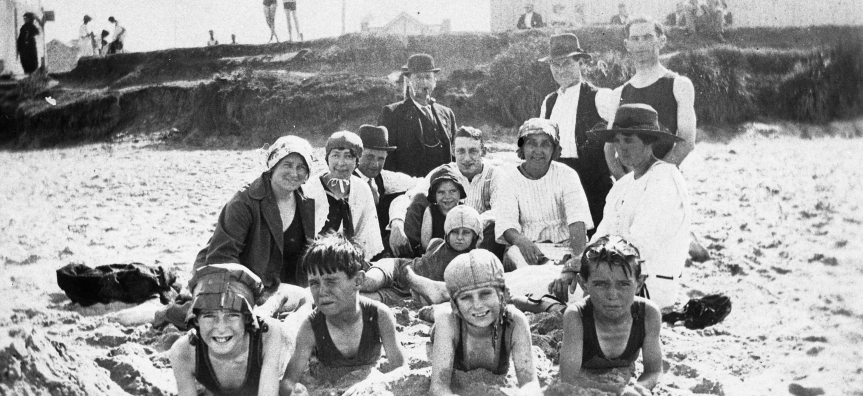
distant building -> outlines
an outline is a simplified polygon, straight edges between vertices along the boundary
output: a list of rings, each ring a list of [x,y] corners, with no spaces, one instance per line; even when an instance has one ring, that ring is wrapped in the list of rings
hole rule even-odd
[[[604,0],[600,1],[576,0],[490,0],[491,31],[496,32],[515,29],[518,18],[524,13],[524,5],[529,3],[534,5],[534,10],[546,20],[550,27],[559,26],[566,28],[580,26],[584,24],[607,24],[618,11],[618,5],[622,3],[626,4],[630,15],[649,15],[661,21],[665,21],[665,16],[676,10],[676,4],[681,0]],[[734,26],[801,26],[824,25],[863,25],[863,0],[823,0],[819,1],[805,0],[725,0],[729,12],[733,13]]]
[[[425,24],[417,19],[406,13],[402,12],[384,26],[380,27],[371,27],[368,21],[361,22],[361,34],[411,36],[422,35],[434,35],[451,32],[450,19],[444,19],[441,24]]]

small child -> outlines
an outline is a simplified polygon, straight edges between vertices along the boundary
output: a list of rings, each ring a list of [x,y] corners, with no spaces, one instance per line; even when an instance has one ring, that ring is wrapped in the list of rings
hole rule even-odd
[[[331,233],[320,237],[312,243],[301,262],[301,270],[307,274],[309,286],[316,308],[300,326],[297,337],[297,348],[288,365],[281,386],[283,392],[293,391],[300,377],[307,368],[311,354],[315,353],[319,362],[326,367],[358,367],[376,364],[381,357],[381,345],[385,350],[389,365],[400,369],[406,365],[402,347],[396,338],[395,319],[389,308],[382,304],[360,296],[359,291],[364,279],[364,254],[361,248],[339,233]],[[348,389],[348,394],[363,386],[361,382]],[[402,370],[393,369],[388,375],[393,376],[400,375]]]
[[[447,288],[452,298],[449,307],[444,306],[435,311],[435,325],[432,331],[432,373],[430,393],[434,395],[451,395],[451,380],[454,369],[465,371],[484,368],[498,375],[507,375],[512,357],[521,393],[527,395],[540,395],[540,388],[533,361],[529,324],[523,313],[515,308],[506,304],[509,298],[509,292],[505,284],[503,267],[499,259],[486,250],[476,249],[454,259],[446,269],[444,276]]]
[[[657,386],[662,370],[662,356],[659,335],[661,324],[661,312],[654,302],[634,296],[646,277],[641,271],[641,260],[637,249],[619,236],[604,236],[586,248],[582,256],[578,282],[590,296],[566,309],[563,320],[564,336],[560,351],[560,376],[564,382],[605,391],[620,392],[619,386],[598,383],[591,378],[591,374],[600,374],[614,368],[633,367],[641,349],[643,356],[644,371],[638,378],[634,389],[641,394],[651,394],[648,390]]]
[[[439,168],[429,175],[430,183],[426,198],[429,206],[424,209],[420,224],[405,221],[405,232],[415,253],[421,254],[427,251],[432,238],[445,238],[444,223],[448,212],[461,203],[467,196],[465,189],[452,167],[444,166]],[[422,194],[417,194],[413,200],[421,199]],[[414,202],[410,205],[419,205],[419,202]]]
[[[469,206],[459,205],[449,211],[444,224],[445,239],[436,238],[431,240],[427,251],[422,257],[414,259],[383,259],[374,264],[367,272],[362,290],[366,296],[383,302],[388,305],[396,305],[406,298],[411,296],[422,305],[436,304],[450,300],[444,282],[444,270],[456,256],[474,250],[482,231],[479,212]]]
[[[215,395],[278,395],[279,385],[293,347],[292,341],[282,324],[274,319],[255,316],[252,311],[254,304],[263,294],[263,286],[260,279],[246,267],[239,264],[217,264],[201,267],[195,272],[189,286],[190,290],[194,290],[194,298],[187,319],[187,324],[194,329],[176,340],[169,352],[169,356],[177,383],[179,396],[197,396],[196,384],[200,384]]]

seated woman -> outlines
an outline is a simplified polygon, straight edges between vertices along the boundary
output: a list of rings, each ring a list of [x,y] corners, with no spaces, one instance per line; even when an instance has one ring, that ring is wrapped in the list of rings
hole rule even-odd
[[[367,271],[362,289],[363,295],[391,306],[396,305],[413,295],[413,299],[425,305],[441,303],[450,300],[444,282],[444,272],[449,263],[457,256],[475,249],[479,237],[483,231],[480,220],[480,214],[474,209],[465,205],[458,205],[447,213],[444,225],[445,239],[432,239],[426,252],[422,257],[414,259],[398,258],[390,258],[379,260]]]
[[[560,375],[562,381],[586,388],[594,388],[619,395],[627,384],[609,384],[598,381],[596,374],[602,374],[618,367],[633,372],[637,358],[642,352],[644,369],[634,385],[634,394],[643,395],[656,386],[662,372],[662,358],[660,338],[661,314],[656,304],[641,297],[635,297],[636,291],[644,279],[638,250],[619,236],[602,236],[586,248],[581,260],[578,282],[590,296],[569,308],[564,313],[564,336],[560,351]]]
[[[363,151],[363,144],[360,136],[348,131],[340,131],[331,135],[326,142],[326,160],[329,170],[319,176],[317,182],[309,182],[310,196],[326,200],[329,206],[328,213],[322,232],[341,232],[349,238],[355,239],[360,245],[365,253],[366,261],[383,251],[383,247],[374,199],[368,184],[353,174]]]
[[[226,263],[238,263],[247,267],[263,281],[266,300],[284,284],[306,287],[306,280],[298,265],[301,254],[322,229],[327,212],[326,200],[309,198],[304,190],[303,184],[308,180],[312,161],[312,146],[305,140],[295,136],[283,136],[267,149],[263,159],[268,169],[249,185],[237,192],[221,211],[213,235],[206,246],[198,253],[194,265],[195,270],[207,265]],[[280,298],[268,302],[266,308],[273,311],[285,303],[284,299],[292,299],[291,304],[296,305],[303,293],[300,288],[281,287]],[[290,306],[282,308],[292,310]]]
[[[301,266],[308,277],[311,291],[316,307],[300,325],[297,337],[297,350],[287,367],[280,387],[286,394],[305,388],[296,384],[308,366],[310,357],[314,353],[320,363],[327,367],[340,367],[359,368],[377,363],[381,356],[381,347],[385,350],[388,362],[393,369],[381,381],[392,379],[402,374],[407,365],[402,347],[397,338],[394,315],[387,306],[360,296],[359,292],[364,276],[365,259],[361,248],[341,234],[327,234],[315,241],[304,256]],[[349,394],[365,385],[360,381],[344,394]]]
[[[214,264],[197,269],[190,283],[190,288],[196,290],[187,321],[192,330],[175,341],[169,352],[169,356],[177,384],[179,396],[196,396],[198,383],[214,395],[278,395],[280,381],[293,349],[292,339],[281,323],[274,319],[258,317],[251,312],[256,301],[262,297],[263,287],[260,279],[247,268],[238,264]]]
[[[644,104],[627,104],[617,110],[614,123],[610,129],[592,131],[598,139],[613,143],[620,162],[632,171],[617,181],[607,196],[603,219],[591,241],[607,235],[619,235],[637,247],[644,262],[644,267],[649,276],[640,295],[646,296],[664,309],[672,307],[676,302],[680,276],[688,254],[690,239],[690,214],[688,194],[685,181],[677,167],[658,159],[653,155],[653,145],[659,142],[681,141],[659,125],[657,113],[652,107]],[[568,266],[564,270],[558,283],[575,287],[574,279],[577,269]]]
[[[444,225],[447,213],[462,202],[467,196],[464,187],[452,168],[448,166],[442,166],[435,169],[429,176],[430,183],[426,198],[429,205],[424,209],[421,224],[415,224],[408,221],[405,225],[405,233],[415,254],[419,255],[427,251],[430,243],[433,238],[445,239]],[[420,226],[417,230],[416,225]]]
[[[452,298],[449,306],[435,311],[435,325],[432,331],[431,351],[432,371],[430,391],[431,395],[452,395],[451,382],[453,370],[467,371],[482,368],[498,375],[507,375],[512,358],[521,393],[527,395],[540,395],[540,388],[533,361],[529,323],[522,312],[506,304],[509,298],[502,265],[495,255],[485,250],[477,249],[454,259],[446,269],[444,275],[446,286]]]

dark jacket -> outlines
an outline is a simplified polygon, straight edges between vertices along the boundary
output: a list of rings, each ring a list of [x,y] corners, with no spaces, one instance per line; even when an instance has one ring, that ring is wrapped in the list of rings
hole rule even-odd
[[[264,286],[272,290],[280,284],[280,275],[283,262],[283,227],[276,200],[271,188],[269,175],[265,173],[236,194],[221,210],[216,228],[207,246],[198,253],[194,266],[195,270],[205,265],[227,263],[239,263],[247,267],[262,279]],[[315,238],[315,200],[304,196],[301,188],[295,191],[297,210],[300,213],[307,245]],[[306,278],[298,269],[297,278],[301,287],[305,286]]]
[[[517,23],[517,29],[523,29],[538,28],[545,27],[545,25],[540,14],[536,12],[533,12],[530,24],[526,24],[525,18],[526,14],[522,14],[519,19]]]
[[[386,170],[404,173],[414,177],[424,177],[433,169],[438,166],[452,161],[451,146],[452,138],[457,129],[455,118],[452,110],[433,101],[431,105],[437,126],[437,139],[441,143],[433,147],[429,147],[421,140],[425,132],[423,125],[425,117],[415,104],[412,99],[408,98],[403,101],[394,103],[383,107],[378,120],[378,125],[385,126],[389,132],[389,144],[398,148],[394,151],[390,152],[384,166]]]

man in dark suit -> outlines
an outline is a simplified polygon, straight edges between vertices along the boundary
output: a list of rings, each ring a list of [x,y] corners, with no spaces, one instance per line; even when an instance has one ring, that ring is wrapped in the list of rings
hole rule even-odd
[[[525,14],[521,15],[517,23],[517,29],[525,29],[540,28],[545,26],[545,25],[540,14],[534,12],[534,8],[533,5],[529,3],[525,5]]]
[[[389,154],[384,169],[396,172],[402,172],[414,177],[423,177],[436,167],[452,161],[451,146],[452,137],[457,128],[455,118],[452,110],[435,102],[431,95],[436,85],[436,76],[440,69],[435,67],[433,57],[427,54],[413,54],[402,68],[407,87],[404,101],[394,103],[383,107],[378,119],[378,125],[385,127],[390,132],[389,143],[398,148]]]

